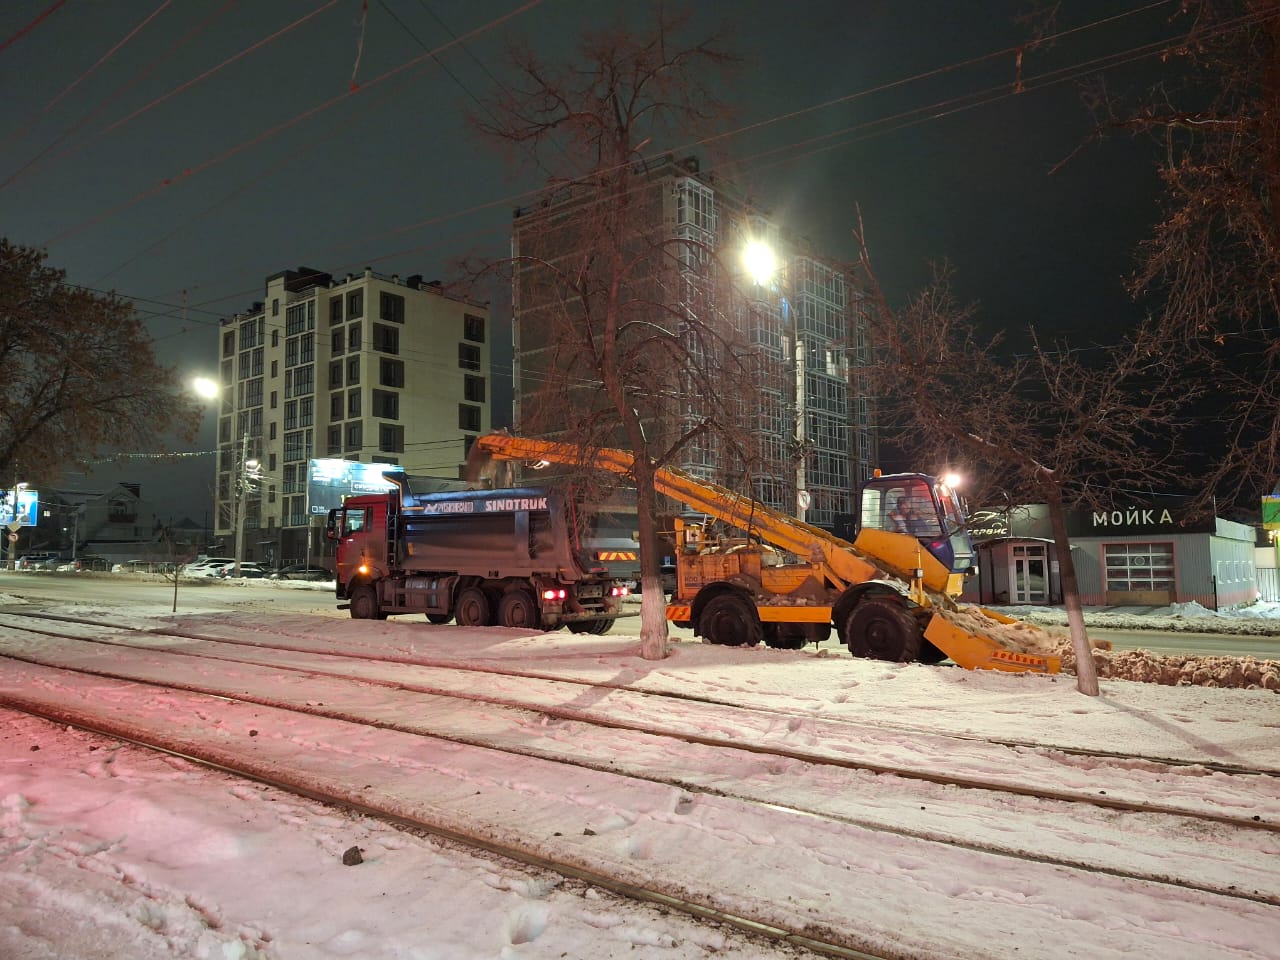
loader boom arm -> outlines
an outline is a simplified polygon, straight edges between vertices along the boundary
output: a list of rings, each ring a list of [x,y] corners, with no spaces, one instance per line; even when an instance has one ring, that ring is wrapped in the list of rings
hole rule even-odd
[[[901,564],[877,557],[824,530],[778,512],[754,500],[671,466],[655,470],[655,488],[661,493],[683,503],[692,509],[747,531],[758,533],[765,542],[811,561],[823,563],[833,584],[842,589],[852,584],[884,576],[904,577]],[[587,451],[570,444],[498,434],[479,436],[472,447],[496,459],[544,462],[602,469],[621,475],[633,475],[634,455],[624,450],[605,448]],[[941,592],[949,576],[943,565],[922,550],[923,558],[915,557],[909,567],[924,563],[926,588]],[[897,541],[899,556],[902,552],[903,535],[887,535]]]

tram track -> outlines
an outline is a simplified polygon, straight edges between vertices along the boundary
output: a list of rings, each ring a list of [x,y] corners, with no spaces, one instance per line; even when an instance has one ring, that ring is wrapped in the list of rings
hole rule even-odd
[[[518,679],[544,681],[560,685],[629,692],[649,698],[726,707],[746,713],[812,721],[814,714],[760,705],[746,705],[729,699],[650,688],[605,680],[587,680],[540,671],[419,656],[399,656],[365,649],[355,652],[332,650],[318,651],[314,646],[293,642],[290,634],[270,633],[279,640],[271,643],[205,632],[177,631],[167,628],[140,629],[130,625],[42,612],[23,612],[15,614],[0,613],[0,623],[40,620],[110,628],[129,633],[161,637],[167,636],[239,647],[343,658],[360,662],[375,662]],[[858,730],[885,731],[1045,753],[1123,763],[1149,763],[1174,768],[1195,768],[1228,775],[1280,777],[1280,766],[1248,766],[1203,758],[1191,760],[1146,753],[1091,749],[1032,740],[992,736],[973,736],[952,732],[941,734],[934,730],[897,722],[857,720],[822,716],[823,723],[848,726]],[[881,772],[911,775],[910,771],[884,768]],[[735,743],[739,748],[750,749],[749,745]],[[56,630],[49,635],[63,636]]]
[[[275,697],[253,696],[218,684],[184,685],[165,684],[158,678],[140,678],[139,671],[93,669],[88,674],[219,697],[228,701],[298,712],[346,723],[370,725],[416,736],[428,736],[460,744],[561,763],[690,791],[731,798],[734,802],[775,809],[792,816],[812,817],[843,828],[854,827],[1006,857],[1146,882],[1162,883],[1240,900],[1272,905],[1280,904],[1276,891],[1260,891],[1222,882],[1211,883],[1165,877],[1091,861],[1086,857],[1050,856],[942,833],[935,829],[918,829],[811,804],[795,805],[767,795],[755,796],[731,785],[701,783],[690,777],[659,776],[634,764],[628,766],[608,757],[572,757],[550,753],[543,749],[517,748],[493,736],[477,737],[438,729],[426,731],[409,724],[361,716],[350,710]],[[589,717],[581,711],[549,710],[547,705],[452,691],[424,690],[413,684],[304,669],[278,662],[263,664],[201,652],[157,650],[154,646],[167,638],[154,631],[139,631],[114,625],[151,643],[143,652],[151,655],[195,657],[237,664],[243,669],[284,671],[300,684],[314,678],[380,687],[406,698],[441,698],[461,703],[472,702],[527,714],[519,721],[526,725],[553,721],[607,726],[633,737],[672,738],[717,751],[741,751],[747,766],[803,764],[826,769],[828,774],[870,777],[880,786],[886,774],[910,780],[885,764],[870,767],[808,752],[729,741],[723,738],[699,737]],[[1139,805],[1116,799],[1056,796],[1057,791],[1010,790],[1007,785],[928,778],[927,788],[935,792],[913,798],[932,806],[945,803],[945,790],[957,787],[991,792],[993,797],[1006,796],[999,804],[1009,805],[1008,794],[1021,795],[1034,803],[1105,805],[1119,811],[1163,819],[1185,831],[1192,822],[1231,827],[1236,830],[1275,834],[1275,824],[1258,822],[1251,818],[1202,815],[1151,805]],[[41,635],[83,643],[112,643],[44,630]],[[179,640],[206,644],[226,642],[202,637],[169,635]],[[249,675],[241,673],[234,678],[236,684],[246,684]],[[6,697],[12,707],[26,708]],[[139,650],[126,643],[116,645]]]

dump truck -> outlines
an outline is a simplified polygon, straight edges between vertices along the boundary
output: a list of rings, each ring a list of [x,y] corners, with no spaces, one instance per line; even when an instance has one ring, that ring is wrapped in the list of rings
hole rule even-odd
[[[854,656],[894,661],[935,663],[948,658],[962,667],[1056,674],[1061,658],[1042,651],[1051,646],[1043,632],[993,611],[955,603],[974,560],[961,503],[946,484],[923,473],[876,475],[860,487],[856,537],[853,542],[772,509],[758,501],[670,466],[655,470],[655,489],[708,519],[699,525],[676,520],[676,584],[664,616],[712,643],[796,647],[828,639],[832,628]],[[486,460],[569,465],[602,469],[633,478],[634,455],[624,450],[581,448],[573,444],[519,437],[497,431],[474,441],[468,470],[483,474]],[[915,529],[895,529],[897,509],[905,498],[916,506]]]
[[[414,493],[412,477],[390,470],[383,475],[397,488],[384,493],[347,497],[342,506],[329,511],[325,535],[336,542],[336,596],[355,619],[383,619],[392,614],[424,614],[431,623],[454,621],[463,626],[501,626],[549,630],[564,626],[577,633],[606,634],[620,614],[628,588],[591,560],[570,514],[578,506],[558,491],[533,487]]]

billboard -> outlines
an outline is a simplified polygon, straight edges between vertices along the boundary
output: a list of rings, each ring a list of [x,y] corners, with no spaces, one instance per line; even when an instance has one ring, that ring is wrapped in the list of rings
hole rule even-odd
[[[399,471],[396,466],[385,464],[364,463],[339,459],[311,459],[308,465],[308,512],[312,515],[325,515],[332,508],[340,507],[347,496],[384,492],[395,489],[395,485],[383,477],[383,471]]]
[[[1280,530],[1280,496],[1272,495],[1261,498],[1261,512],[1264,530]]]
[[[10,525],[15,519],[13,505],[15,491],[17,496],[17,522],[21,525],[37,525],[38,491],[29,488],[21,487],[16,490],[12,489],[0,489],[0,525]]]

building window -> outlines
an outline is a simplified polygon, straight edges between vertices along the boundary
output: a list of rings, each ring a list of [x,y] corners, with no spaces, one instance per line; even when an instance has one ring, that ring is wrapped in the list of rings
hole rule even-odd
[[[380,352],[391,354],[399,354],[399,329],[381,324],[373,324],[373,349]]]
[[[372,415],[382,419],[399,420],[398,404],[399,394],[393,392],[374,389],[372,393]]]
[[[108,506],[108,520],[113,523],[135,523],[137,518],[137,503],[125,497],[117,497],[110,500]]]
[[[277,430],[278,424],[274,420],[269,423],[269,439],[273,441],[277,439]]]
[[[313,362],[315,349],[314,344],[314,333],[306,333],[300,339],[300,362],[305,363],[309,363]]]
[[[278,405],[278,391],[270,391],[270,409],[276,409]]]
[[[477,406],[466,404],[459,404],[459,429],[476,432],[481,431],[481,408]]]
[[[222,356],[225,358],[234,356],[236,352],[235,341],[235,332],[226,332],[223,336],[223,343]]]
[[[285,333],[287,337],[296,336],[306,331],[308,326],[307,303],[299,303],[288,307],[286,313]]]
[[[292,400],[286,402],[284,406],[284,427],[285,431],[298,429],[298,401]]]
[[[272,313],[273,317],[279,315],[279,311],[280,303],[278,298],[273,298],[272,303]]]
[[[347,342],[349,351],[356,352],[360,350],[362,346],[362,332],[360,323],[353,323],[348,328]]]
[[[331,354],[335,356],[341,355],[344,351],[345,333],[344,328],[338,327],[332,331],[331,338]]]
[[[302,398],[299,402],[299,416],[300,426],[305,427],[313,426],[314,416],[314,397],[309,396]]]
[[[342,453],[342,426],[331,426],[328,431],[328,442],[327,453],[332,456]]]
[[[1104,546],[1107,591],[1174,591],[1174,552],[1172,542],[1159,543],[1134,543],[1108,544]]]
[[[278,361],[273,359],[270,365],[270,373],[271,377],[275,378],[279,376],[278,369]]]
[[[466,375],[464,379],[464,398],[469,401],[475,403],[481,403],[485,402],[486,385],[485,379],[481,377]]]
[[[403,361],[384,358],[380,359],[380,385],[390,387],[403,388],[405,384]]]
[[[273,329],[271,337],[271,346],[273,349],[278,348],[279,342],[279,329]]]
[[[341,296],[331,297],[329,302],[330,314],[329,321],[331,326],[341,323],[343,320],[343,301]]]
[[[481,369],[481,352],[479,348],[469,344],[463,343],[459,343],[459,367],[466,370],[475,370],[477,371]]]
[[[346,377],[348,385],[355,385],[360,383],[360,358],[357,356],[348,358],[346,370],[348,375]]]
[[[348,392],[347,399],[347,414],[348,418],[359,417],[361,414],[361,391],[357,389]]]
[[[357,421],[346,425],[346,442],[345,446],[347,451],[359,451],[362,447],[362,422]]]
[[[383,424],[379,426],[379,445],[378,449],[382,452],[396,453],[404,451],[404,429],[402,425]]]
[[[337,360],[330,363],[329,368],[329,388],[339,388],[343,386],[343,365],[341,360]]]
[[[347,311],[348,319],[355,318],[363,316],[363,290],[356,290],[351,292],[347,296]]]
[[[481,343],[485,342],[485,319],[476,315],[464,314],[464,339],[477,343]]]
[[[330,415],[330,421],[339,421],[343,419],[344,411],[344,396],[342,392],[331,393],[330,404],[331,402]]]
[[[405,303],[404,296],[384,292],[380,293],[380,318],[386,321],[403,324]]]

